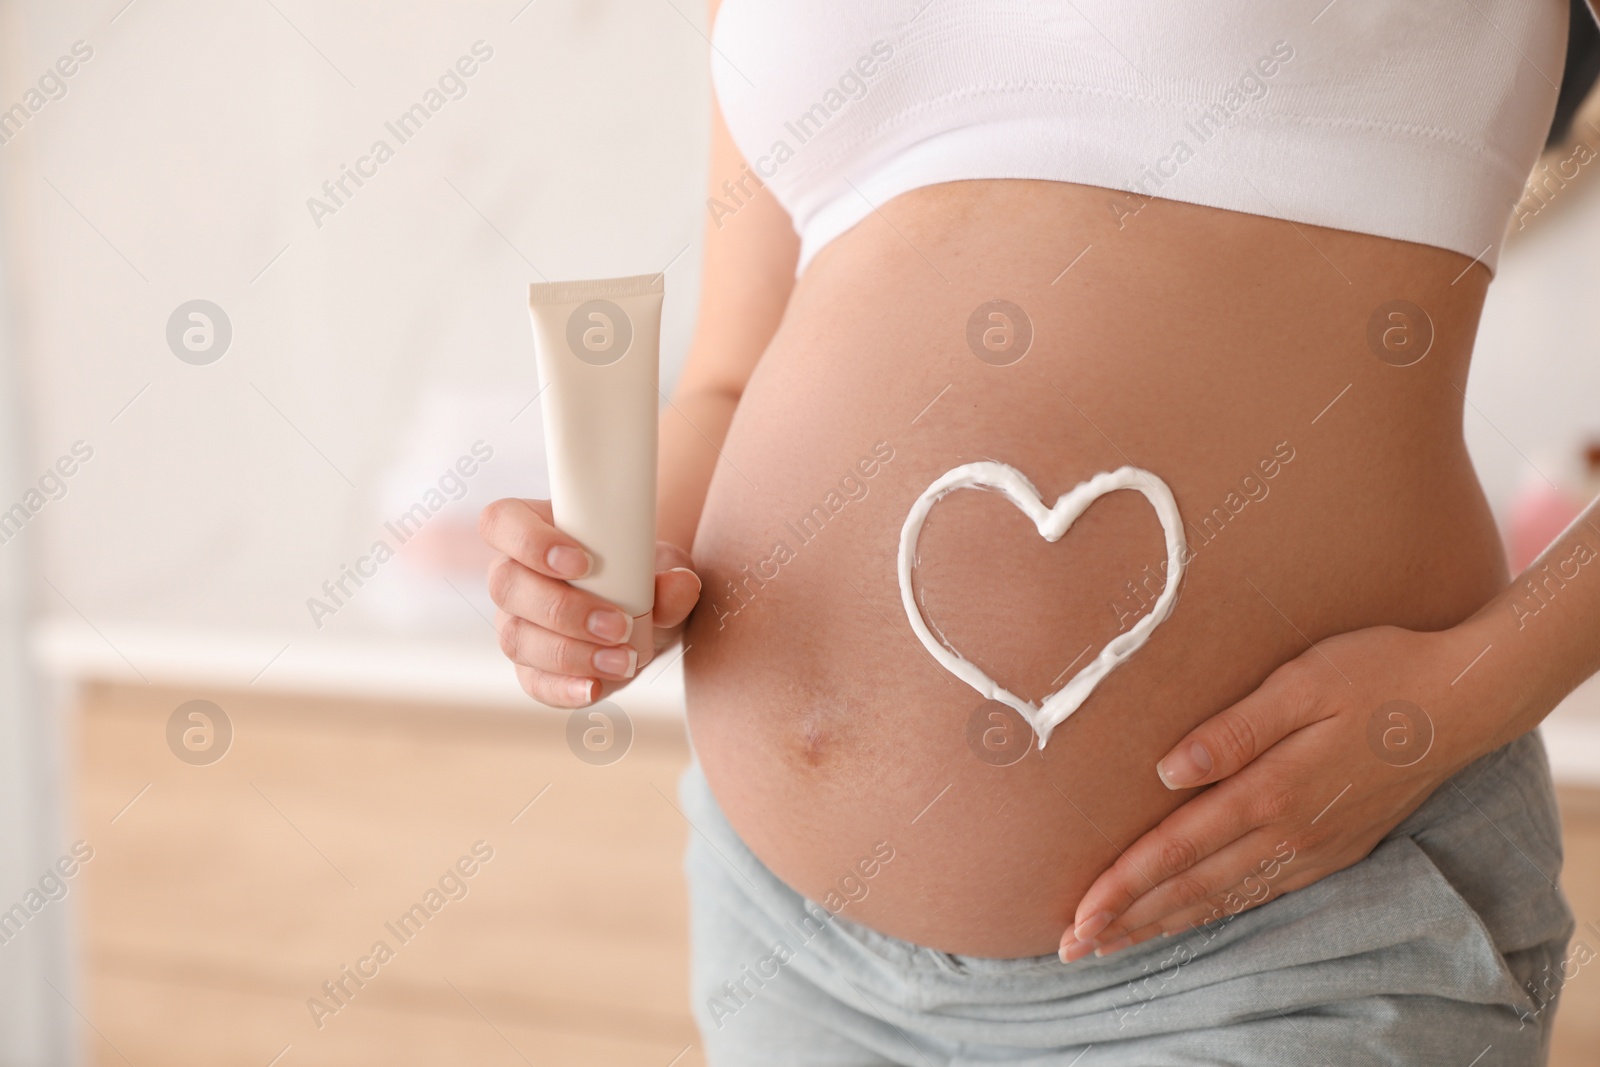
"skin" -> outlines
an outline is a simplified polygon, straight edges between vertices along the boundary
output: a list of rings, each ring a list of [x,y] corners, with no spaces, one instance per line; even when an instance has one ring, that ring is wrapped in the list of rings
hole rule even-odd
[[[1162,759],[1157,772],[1175,789],[1207,788],[1128,848],[1085,894],[1060,950],[1065,959],[1109,952],[1253,907],[1358,861],[1400,820],[1463,765],[1534,728],[1575,687],[1600,668],[1600,581],[1587,577],[1600,553],[1600,502],[1593,503],[1518,579],[1462,625],[1432,634],[1379,626],[1334,637],[1275,671],[1258,690],[1197,728]],[[1392,750],[1392,761],[1376,760],[1366,733],[1374,702],[1398,699],[1424,709],[1433,725],[1435,746],[1417,760]],[[1259,870],[1261,849],[1288,840],[1300,865],[1269,886]],[[1338,815],[1322,825],[1318,804],[1343,778],[1348,788]],[[1425,730],[1406,720],[1391,720],[1398,746],[1425,737]]]
[[[567,584],[566,579],[584,578],[593,566],[592,556],[575,541],[555,530],[548,500],[502,499],[486,507],[480,515],[480,536],[497,554],[488,571],[488,591],[498,608],[495,623],[503,653],[515,664],[518,681],[531,698],[555,707],[581,707],[604,697],[636,674],[643,662],[630,665],[627,653],[632,617],[608,601]],[[658,651],[676,640],[683,621],[697,600],[701,586],[683,549],[662,542],[658,545],[654,611],[655,647]]]
[[[689,724],[706,776],[736,831],[773,871],[803,894],[882,932],[946,951],[996,957],[1102,952],[1274,897],[1358,860],[1453,771],[1531,726],[1593,669],[1597,579],[1578,579],[1512,638],[1503,551],[1461,438],[1462,394],[1488,270],[1442,249],[1061,183],[981,180],[930,187],[895,198],[827,247],[795,283],[796,242],[788,218],[764,190],[708,229],[698,333],[661,426],[657,648],[684,634]],[[1189,560],[1174,615],[1057,730],[1045,750],[932,662],[909,632],[894,571],[899,528],[912,501],[939,473],[976,458],[997,458],[1025,472],[1049,502],[1091,474],[1130,462],[1161,474],[1191,523]],[[1106,496],[1053,546],[996,495],[963,491],[937,505],[921,538],[916,592],[928,618],[953,647],[1030,700],[1052,691],[1081,649],[1096,649],[1143,610],[1125,583],[1161,588],[1142,568],[1163,558],[1158,524],[1136,493]],[[582,706],[626,680],[599,667],[624,639],[589,623],[607,605],[560,582],[586,565],[539,501],[500,501],[484,512],[483,536],[502,555],[490,576],[504,647],[529,695],[558,707]],[[1427,756],[1407,769],[1384,762],[1367,742],[1368,720],[1397,698],[1427,709],[1437,732]],[[968,317],[997,296],[1022,306],[1034,331],[1026,356],[1003,367],[979,358],[967,342]],[[1403,368],[1379,358],[1367,335],[1377,308],[1399,298],[1425,308],[1433,334],[1424,359]],[[718,118],[713,130],[712,190],[743,164]],[[1199,742],[1212,764],[1207,776],[1185,781],[1180,761]],[[1495,646],[1463,684],[1448,685],[1488,642]]]

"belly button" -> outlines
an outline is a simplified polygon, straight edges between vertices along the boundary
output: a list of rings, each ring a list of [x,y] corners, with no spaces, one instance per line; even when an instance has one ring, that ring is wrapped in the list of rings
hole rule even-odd
[[[801,758],[808,767],[816,767],[821,765],[832,740],[829,732],[813,721],[804,724],[801,741]]]

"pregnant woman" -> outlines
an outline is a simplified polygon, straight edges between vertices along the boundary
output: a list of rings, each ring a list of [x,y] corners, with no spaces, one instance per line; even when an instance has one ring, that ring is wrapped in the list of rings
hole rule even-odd
[[[1552,122],[1568,21],[1560,0],[1118,2],[726,0],[715,19],[712,190],[698,333],[661,427],[657,647],[682,635],[694,762],[680,787],[691,836],[695,1006],[712,1064],[1525,1064],[1543,1061],[1573,919],[1558,890],[1560,835],[1545,755],[1533,726],[1600,662],[1600,523],[1594,508],[1514,581],[1461,434],[1470,352],[1507,219]],[[500,501],[484,513],[504,647],[533,698],[579,708],[627,681],[626,618],[564,582],[591,565],[538,501]],[[1008,464],[1036,486],[1046,506],[1096,474],[1132,465],[1170,486],[1183,521],[1182,568],[1171,567],[1159,516],[1137,491],[1104,494],[1054,543],[1006,495],[961,488],[934,503],[915,547],[911,606],[943,647],[1036,706],[1153,611],[1169,580],[1178,584],[1173,611],[1041,746],[1026,721],[937,663],[913,630],[896,573],[902,526],[919,495],[948,470],[979,460]]]

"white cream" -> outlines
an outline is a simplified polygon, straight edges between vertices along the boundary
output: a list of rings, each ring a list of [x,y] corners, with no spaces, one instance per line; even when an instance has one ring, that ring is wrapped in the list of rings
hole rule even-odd
[[[590,575],[570,583],[617,604],[634,619],[630,642],[641,665],[653,655],[652,615],[655,577],[659,335],[663,288],[661,275],[530,285],[530,305],[536,345],[552,510],[555,526],[581,543],[595,560]]]
[[[1047,508],[1033,484],[1015,468],[1003,463],[987,461],[962,465],[937,478],[915,501],[902,528],[898,556],[898,573],[902,602],[912,629],[937,662],[985,698],[1003,703],[1018,711],[1035,730],[1042,750],[1054,728],[1076,711],[1110,671],[1131,656],[1172,612],[1188,552],[1180,513],[1169,486],[1151,472],[1130,465],[1096,475],[1059,497],[1053,508]],[[1113,491],[1129,489],[1142,493],[1153,506],[1165,533],[1167,564],[1165,586],[1150,612],[1126,632],[1112,638],[1095,658],[1038,706],[1007,690],[936,637],[925,620],[913,594],[912,575],[921,528],[934,504],[947,493],[964,488],[999,490],[1033,521],[1041,536],[1054,543],[1094,501]]]

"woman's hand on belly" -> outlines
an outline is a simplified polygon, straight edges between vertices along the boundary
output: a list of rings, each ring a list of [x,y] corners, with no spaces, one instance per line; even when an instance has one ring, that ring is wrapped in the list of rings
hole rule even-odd
[[[600,597],[570,585],[566,579],[580,579],[590,572],[594,560],[581,546],[554,526],[549,501],[506,498],[488,505],[480,515],[480,533],[486,543],[501,554],[490,568],[487,587],[498,610],[495,624],[503,653],[514,662],[521,687],[534,699],[557,708],[586,706],[631,679],[640,665],[637,650],[630,646],[632,619],[627,612]],[[701,591],[701,581],[691,568],[689,553],[677,545],[657,542],[653,649],[660,650],[677,638]]]
[[[1473,724],[1484,719],[1470,706],[1486,698],[1483,689],[1454,684],[1484,648],[1478,631],[1466,625],[1428,634],[1385,626],[1366,629],[1328,639],[1276,670],[1254,693],[1192,730],[1158,765],[1157,773],[1172,790],[1210,785],[1126,849],[1116,863],[1095,881],[1076,909],[1074,926],[1063,935],[1061,953],[1069,962],[1094,952],[1101,956],[1149,939],[1242,912],[1358,862],[1450,776],[1490,748]]]

